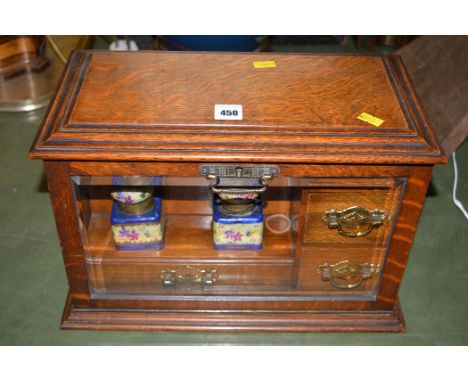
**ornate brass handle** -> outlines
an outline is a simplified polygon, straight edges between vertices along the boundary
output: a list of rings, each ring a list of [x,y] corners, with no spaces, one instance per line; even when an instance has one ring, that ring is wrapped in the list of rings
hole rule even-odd
[[[359,287],[364,280],[371,278],[374,273],[380,272],[382,266],[367,263],[361,264],[353,263],[347,260],[331,265],[327,263],[321,265],[317,268],[317,272],[320,274],[323,281],[329,281],[332,286],[339,289],[351,289]]]
[[[257,165],[202,165],[199,170],[201,175],[204,175],[207,179],[211,181],[210,188],[213,193],[220,194],[239,194],[254,193],[258,194],[266,191],[267,184],[271,179],[279,174],[279,169],[277,166],[269,165],[255,166]]]
[[[359,206],[354,206],[341,211],[331,210],[326,212],[322,219],[327,224],[330,229],[338,228],[338,233],[344,236],[351,237],[360,237],[369,234],[373,228],[382,225],[386,217],[385,212],[377,209],[373,210],[368,210]]]
[[[265,192],[267,187],[266,184],[258,188],[218,188],[217,185],[219,183],[212,183],[214,184],[210,184],[210,190],[214,193],[218,194],[221,193],[238,195],[239,194],[254,193],[259,194]],[[218,178],[215,182],[219,182]],[[210,179],[212,178],[207,178]]]
[[[203,287],[206,286],[213,286],[217,278],[217,271],[210,269],[198,269],[194,267],[186,266],[181,271],[175,270],[163,270],[160,275],[162,282],[162,286],[175,286],[178,284],[198,284]]]

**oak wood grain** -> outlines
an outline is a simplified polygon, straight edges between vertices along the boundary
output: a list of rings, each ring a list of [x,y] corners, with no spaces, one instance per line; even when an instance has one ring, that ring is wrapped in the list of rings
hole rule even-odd
[[[411,171],[407,184],[406,190],[400,205],[399,217],[396,223],[390,246],[390,250],[382,280],[379,295],[377,301],[380,307],[387,307],[391,306],[396,302],[398,290],[402,279],[417,226],[424,202],[425,196],[429,185],[432,172],[432,167],[413,167]]]
[[[63,317],[62,328],[87,329],[286,331],[399,331],[405,328],[398,301],[398,292],[434,163],[445,162],[400,58],[391,56],[199,53],[124,53],[76,51],[71,57],[30,152],[30,157],[44,160],[70,291]],[[211,198],[207,180],[199,175],[199,165],[226,162],[233,164],[272,164],[281,170],[265,194],[265,216],[281,213],[292,219],[290,231],[278,235],[266,229],[262,251],[215,251],[212,246]],[[116,251],[110,231],[111,186],[113,176],[162,176],[161,192],[166,225],[165,248],[157,251]],[[355,240],[341,237],[320,220],[327,209],[343,209],[353,205],[382,209],[393,218],[367,236]],[[320,278],[316,267],[325,262],[331,264],[344,260],[380,264],[384,269],[353,290],[338,290]],[[212,289],[188,286],[173,289],[161,286],[160,273],[168,268],[183,271],[188,266],[216,269],[221,277]],[[243,103],[246,118],[239,122],[212,122],[212,106],[221,98],[223,103]],[[371,126],[355,118],[363,110],[385,120],[381,126]],[[277,61],[276,71],[257,71],[251,64],[256,59]]]
[[[67,162],[51,162],[45,162],[45,172],[46,176],[56,223],[57,231],[60,241],[66,274],[71,291],[71,295],[73,302],[75,296],[79,296],[80,300],[90,300],[88,285],[87,272],[85,266],[85,255],[83,252],[83,244],[81,240],[79,222],[75,204],[74,194],[71,179],[69,175],[69,168]]]
[[[399,304],[396,302],[394,309],[389,311],[368,311],[355,309],[351,311],[334,311],[314,312],[312,308],[305,312],[286,312],[270,311],[253,314],[248,312],[230,312],[225,309],[221,312],[212,311],[203,313],[187,312],[166,312],[163,308],[159,311],[131,311],[124,309],[114,309],[112,315],[101,309],[73,309],[70,297],[67,301],[62,319],[62,329],[77,329],[126,330],[161,330],[222,331],[232,331],[301,332],[400,332],[406,329]],[[247,308],[248,303],[244,303]]]
[[[31,158],[54,159],[121,160],[124,153],[126,160],[175,161],[184,160],[233,161],[271,161],[289,163],[439,163],[445,161],[432,134],[427,131],[427,122],[406,78],[401,62],[384,56],[267,54],[201,53],[176,54],[172,52],[134,53],[77,51],[72,55],[54,100],[30,153]],[[213,120],[213,105],[222,103],[243,104],[245,117],[240,123]],[[364,111],[385,120],[378,128],[356,119]],[[260,58],[278,61],[278,67],[265,70],[254,69],[252,62]]]

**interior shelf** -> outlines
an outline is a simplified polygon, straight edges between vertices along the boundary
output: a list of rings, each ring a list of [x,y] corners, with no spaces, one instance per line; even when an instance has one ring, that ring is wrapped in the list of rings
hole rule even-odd
[[[198,215],[168,214],[164,217],[165,223],[164,248],[160,250],[117,250],[112,237],[111,228],[108,214],[93,214],[89,222],[88,232],[89,252],[88,262],[141,261],[143,257],[147,262],[155,258],[158,262],[182,259],[186,262],[194,261],[198,263],[212,261],[229,263],[230,261],[257,262],[293,263],[294,259],[293,243],[290,232],[279,234],[272,233],[265,226],[263,248],[259,250],[217,250],[213,249],[212,232],[212,215]]]

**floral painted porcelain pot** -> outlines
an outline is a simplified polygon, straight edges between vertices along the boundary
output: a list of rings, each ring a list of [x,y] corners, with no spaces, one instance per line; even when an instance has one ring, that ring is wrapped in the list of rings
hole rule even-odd
[[[111,193],[112,198],[116,201],[119,209],[124,213],[131,215],[139,215],[149,211],[153,208],[154,204],[153,195],[154,187],[139,187],[120,187]]]
[[[162,217],[162,201],[160,197],[151,197],[153,207],[147,212],[137,215],[127,214],[122,211],[117,202],[114,203],[111,213],[111,221],[113,238],[118,250],[131,250],[162,249],[164,246],[164,220]]]
[[[263,242],[263,212],[261,200],[257,199],[248,205],[254,207],[248,214],[234,215],[225,210],[224,200],[215,199],[213,206],[213,236],[214,248],[220,250],[257,250],[262,248]]]
[[[254,209],[256,204],[256,200],[259,195],[259,192],[249,192],[248,191],[241,193],[221,192],[217,193],[220,201],[220,207],[225,213],[235,215],[247,215],[251,213]]]

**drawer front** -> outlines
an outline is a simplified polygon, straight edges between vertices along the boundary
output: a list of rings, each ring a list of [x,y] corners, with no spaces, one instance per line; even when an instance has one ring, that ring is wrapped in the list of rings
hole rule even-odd
[[[293,282],[293,264],[268,264],[199,262],[170,262],[158,263],[152,262],[144,263],[140,261],[136,263],[104,263],[92,265],[93,273],[91,286],[94,293],[111,293],[149,294],[154,293],[171,294],[178,291],[191,294],[209,294],[217,291],[234,294],[238,291],[257,290],[291,289]]]
[[[322,189],[305,190],[305,200],[306,206],[303,239],[303,244],[307,246],[333,246],[340,244],[347,246],[385,246],[388,242],[400,193],[400,189],[383,188],[369,189],[365,188],[347,189]]]
[[[383,271],[386,251],[384,249],[334,248],[326,249],[305,249],[302,254],[301,259],[301,265],[298,276],[298,289],[322,292],[327,294],[331,293],[352,294],[375,293],[378,287],[380,278]]]

